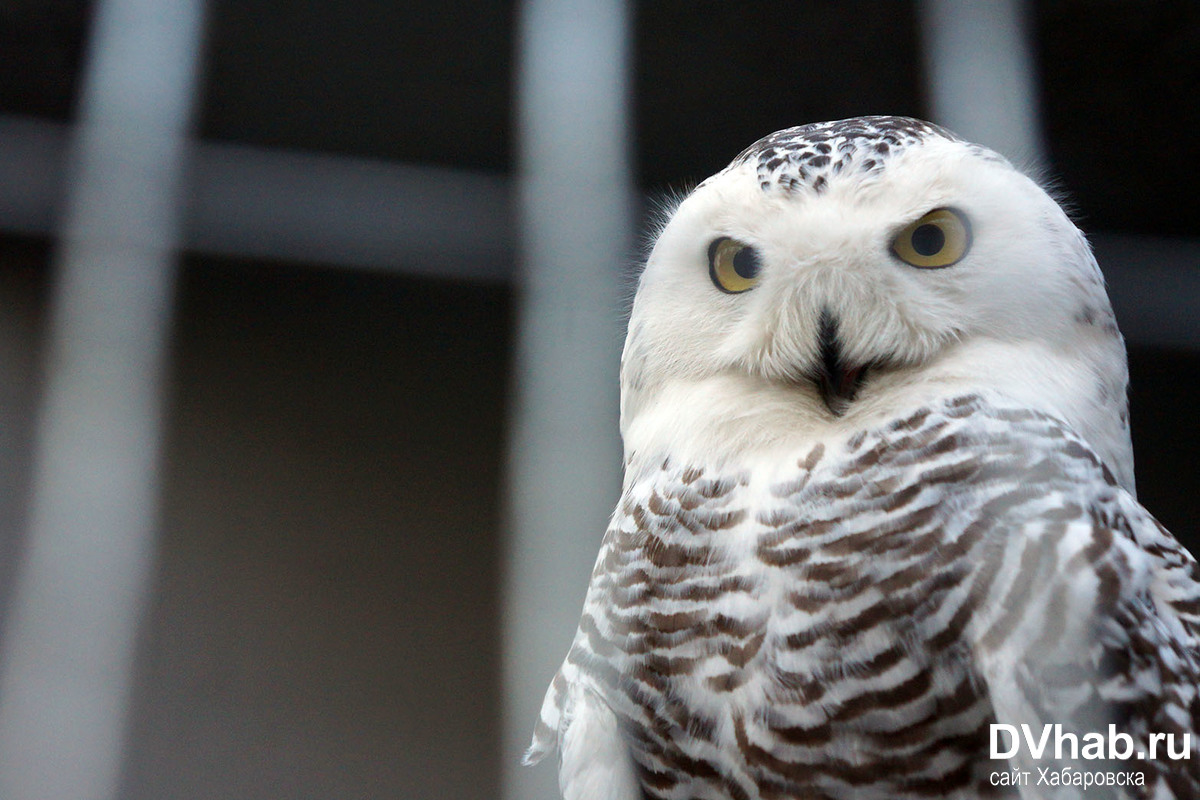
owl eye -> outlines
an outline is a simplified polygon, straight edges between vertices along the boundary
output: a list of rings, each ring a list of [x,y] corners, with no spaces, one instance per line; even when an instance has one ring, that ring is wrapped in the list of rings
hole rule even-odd
[[[740,293],[751,289],[758,281],[761,265],[757,251],[749,245],[727,237],[722,237],[713,241],[708,248],[709,268],[710,277],[717,288],[726,293]]]
[[[967,218],[960,212],[946,207],[931,211],[901,230],[892,243],[893,253],[906,263],[918,268],[941,268],[951,266],[964,257],[971,245],[971,232]]]

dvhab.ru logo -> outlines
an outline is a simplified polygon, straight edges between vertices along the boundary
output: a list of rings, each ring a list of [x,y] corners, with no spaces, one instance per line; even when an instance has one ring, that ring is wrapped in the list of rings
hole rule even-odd
[[[1174,760],[1191,759],[1191,744],[1190,733],[1183,733],[1178,737],[1173,733],[1149,733],[1147,750],[1138,749],[1131,735],[1118,731],[1113,723],[1109,725],[1107,735],[1097,732],[1086,733],[1081,735],[1063,731],[1061,724],[1045,724],[1037,735],[1029,724],[1014,725],[994,723],[990,725],[990,758],[995,759],[1012,759],[1023,750],[1034,760],[1052,757],[1057,760],[1126,760],[1135,759],[1139,760],[1167,758]]]

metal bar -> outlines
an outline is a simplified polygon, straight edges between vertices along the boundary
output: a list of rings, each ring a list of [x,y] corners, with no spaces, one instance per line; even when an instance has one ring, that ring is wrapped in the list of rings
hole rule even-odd
[[[518,766],[546,689],[571,642],[591,567],[620,488],[621,448],[618,433],[618,369],[621,334],[620,273],[632,243],[632,190],[628,151],[628,11],[623,0],[530,0],[522,6],[518,57],[519,217],[520,221],[519,308],[514,399],[509,435],[509,512],[503,624],[504,640],[502,774],[504,798],[522,800],[557,797],[554,765]]]
[[[184,179],[182,244],[186,247],[204,253],[497,282],[511,279],[514,238],[509,182],[503,176],[437,167],[414,166],[366,159],[217,143],[192,144]],[[0,115],[0,229],[27,234],[51,234],[60,213],[64,157],[69,131],[65,125],[42,120]]]
[[[186,212],[185,244],[203,252],[397,271],[413,274],[492,281],[510,278],[514,235],[508,181],[501,176],[444,168],[413,166],[365,159],[283,151],[269,151],[238,145],[201,144],[195,148]]]
[[[931,119],[968,140],[987,146],[1024,165],[1037,165],[1044,161],[1044,148],[1041,136],[1035,63],[1022,0],[918,0],[918,9]]]
[[[10,800],[95,800],[115,797],[133,667],[136,633],[151,575],[161,406],[160,385],[169,317],[177,223],[177,193],[191,108],[202,28],[202,0],[102,0],[94,18],[78,128],[73,139],[67,169],[69,191],[57,250],[47,382],[37,429],[31,517],[0,662],[0,796]]]
[[[204,142],[192,147],[185,202],[184,245],[198,252],[492,282],[511,281],[514,247],[512,198],[506,177],[433,167],[417,167],[361,159]],[[1186,293],[1152,291],[1152,287],[1170,284],[1138,277],[1169,271],[1172,281],[1192,282],[1200,241],[1099,233],[1092,236],[1101,265],[1109,279],[1122,328],[1131,345],[1200,347],[1200,316],[1194,314]],[[59,212],[68,127],[54,122],[0,115],[0,230],[42,235],[52,232]]]

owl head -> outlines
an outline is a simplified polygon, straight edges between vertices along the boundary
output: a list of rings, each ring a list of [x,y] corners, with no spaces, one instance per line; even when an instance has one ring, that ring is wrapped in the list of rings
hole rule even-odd
[[[1085,239],[1050,194],[1000,156],[929,123],[901,117],[865,117],[789,128],[761,139],[685,197],[662,224],[640,279],[622,361],[622,427],[628,453],[679,446],[749,448],[852,430],[942,396],[975,392],[1058,416],[1088,440],[1124,484],[1133,486],[1125,397],[1127,378],[1124,348],[1099,271]]]

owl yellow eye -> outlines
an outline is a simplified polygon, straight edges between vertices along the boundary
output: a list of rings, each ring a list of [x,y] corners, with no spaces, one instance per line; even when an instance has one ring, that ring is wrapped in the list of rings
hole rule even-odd
[[[956,210],[942,208],[931,211],[903,229],[892,242],[892,251],[903,261],[915,267],[924,268],[941,268],[956,264],[967,252],[971,243],[971,231],[966,217]]]
[[[730,238],[722,237],[712,242],[708,249],[710,277],[717,288],[726,293],[741,293],[751,288],[757,283],[762,264],[756,250],[750,246]]]

